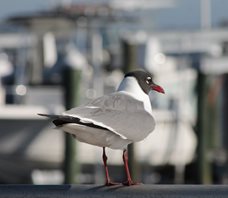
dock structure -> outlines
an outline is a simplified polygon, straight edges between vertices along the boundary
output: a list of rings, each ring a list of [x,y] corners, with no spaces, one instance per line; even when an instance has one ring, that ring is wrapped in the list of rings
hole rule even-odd
[[[84,198],[88,198],[92,197],[95,198],[100,197],[113,198],[117,197],[119,198],[124,197],[139,198],[175,198],[187,197],[206,198],[223,198],[228,197],[228,186],[224,185],[137,185],[128,187],[126,186],[118,185],[110,187],[95,185],[0,185],[0,198],[23,198],[28,197],[39,198],[54,197],[59,198],[63,197],[66,198],[71,197],[78,198],[76,197]]]

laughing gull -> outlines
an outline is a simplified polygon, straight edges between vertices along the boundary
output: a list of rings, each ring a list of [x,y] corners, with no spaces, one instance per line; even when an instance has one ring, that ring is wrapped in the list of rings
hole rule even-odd
[[[163,88],[155,84],[151,74],[143,70],[137,70],[128,73],[125,75],[116,92],[98,98],[85,105],[74,108],[64,112],[60,115],[54,115],[40,114],[38,115],[49,117],[57,127],[68,133],[72,134],[79,141],[98,146],[103,148],[103,160],[106,178],[106,185],[111,185],[115,184],[110,179],[107,164],[107,157],[105,152],[105,148],[118,149],[123,150],[123,160],[127,178],[127,181],[122,184],[129,185],[136,184],[132,181],[128,166],[128,161],[127,146],[132,143],[140,141],[147,137],[155,128],[155,121],[152,114],[152,108],[148,94],[152,90],[162,93],[164,93]]]

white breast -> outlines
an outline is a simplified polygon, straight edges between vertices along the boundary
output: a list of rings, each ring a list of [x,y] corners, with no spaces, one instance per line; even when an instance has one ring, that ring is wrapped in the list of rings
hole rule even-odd
[[[117,90],[118,91],[124,91],[126,92],[136,99],[143,102],[144,103],[144,107],[147,112],[151,114],[152,114],[152,108],[151,103],[149,97],[141,88],[137,81],[134,77],[127,77],[123,79],[123,80],[119,86]]]

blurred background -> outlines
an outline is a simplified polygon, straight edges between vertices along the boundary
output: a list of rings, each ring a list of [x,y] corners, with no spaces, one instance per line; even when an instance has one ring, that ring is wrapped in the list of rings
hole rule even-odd
[[[57,0],[37,1],[22,0],[18,1],[8,0],[0,2],[0,183],[7,184],[13,183],[52,184],[72,183],[89,184],[104,184],[104,173],[102,163],[102,149],[75,141],[61,131],[55,129],[51,122],[39,116],[36,113],[59,113],[74,106],[84,104],[97,97],[114,91],[126,72],[136,68],[145,68],[153,74],[156,82],[166,90],[165,96],[151,92],[150,96],[157,125],[155,130],[145,141],[134,144],[129,149],[131,168],[135,179],[147,184],[228,184],[228,67],[228,0],[130,0],[126,1],[116,0]],[[121,181],[125,178],[122,160],[122,152],[107,149],[111,176],[115,181]]]

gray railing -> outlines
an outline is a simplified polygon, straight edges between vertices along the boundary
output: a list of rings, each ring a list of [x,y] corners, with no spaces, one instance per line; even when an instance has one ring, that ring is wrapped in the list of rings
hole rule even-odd
[[[191,197],[196,198],[228,198],[228,186],[224,185],[137,185],[129,187],[124,186],[120,185],[109,187],[94,185],[0,185],[0,198],[29,198],[27,197],[36,198],[63,198],[61,197],[67,198],[71,197],[78,198],[76,197],[85,198],[93,197],[98,198],[98,197],[113,198],[117,197],[121,198],[123,197],[136,198],[150,198],[182,198],[180,197],[189,198]]]

